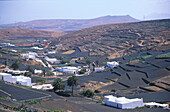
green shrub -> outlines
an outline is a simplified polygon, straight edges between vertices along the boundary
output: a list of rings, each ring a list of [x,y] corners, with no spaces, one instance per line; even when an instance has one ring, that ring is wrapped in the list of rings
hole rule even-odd
[[[79,71],[80,74],[84,74],[86,71],[86,69],[83,69]]]
[[[37,78],[36,81],[37,84],[38,82],[42,84],[44,84],[46,82],[45,79],[39,78]]]
[[[94,92],[88,89],[89,90],[83,91],[82,95],[83,94],[85,96],[89,97],[93,97],[94,96]]]
[[[41,103],[35,100],[32,100],[27,103],[31,105],[32,104],[36,104]]]
[[[148,56],[144,56],[141,58],[146,59],[152,57],[152,55],[146,55]]]
[[[170,57],[170,53],[165,54],[157,55],[156,58],[166,58]]]

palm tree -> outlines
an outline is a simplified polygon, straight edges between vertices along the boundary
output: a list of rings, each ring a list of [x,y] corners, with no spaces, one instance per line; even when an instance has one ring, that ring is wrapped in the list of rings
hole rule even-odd
[[[54,91],[58,90],[61,91],[59,90],[64,90],[65,86],[65,85],[61,79],[62,78],[58,78],[54,80],[56,81],[53,82],[54,89],[53,87]]]
[[[5,62],[4,63],[6,68],[8,65],[8,59],[7,58]]]
[[[43,72],[44,78],[46,75],[46,70],[44,68]]]
[[[72,77],[69,77],[67,81],[67,85],[71,87],[72,87],[72,97],[73,95],[73,87],[76,86],[77,86],[77,80],[78,80],[76,76],[72,75]]]
[[[19,63],[17,59],[11,66],[11,68],[13,68],[15,70],[19,69]]]

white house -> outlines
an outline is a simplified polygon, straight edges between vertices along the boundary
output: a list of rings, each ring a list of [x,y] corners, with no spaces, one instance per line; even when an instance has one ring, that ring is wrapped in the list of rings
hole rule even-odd
[[[43,50],[43,48],[35,47],[31,47],[31,49],[42,50]]]
[[[45,57],[45,60],[52,64],[56,63],[56,64],[60,63],[60,60],[58,60],[55,58],[53,58]]]
[[[49,51],[48,54],[55,54],[57,52],[55,51]]]
[[[137,98],[133,99],[129,99],[124,97],[117,97],[110,95],[106,96],[104,96],[104,102],[106,105],[122,109],[133,109],[137,107],[143,107],[144,105],[142,97],[141,99]]]
[[[96,72],[102,72],[106,69],[103,67],[95,67],[94,70]]]
[[[7,73],[0,73],[0,80],[3,80],[7,82],[10,82],[12,78],[12,75]]]
[[[9,43],[8,43],[1,43],[2,46],[7,46],[12,47],[16,45]]]
[[[42,85],[35,85],[31,87],[35,89],[48,90],[52,90],[54,87],[50,84],[44,84]]]
[[[35,60],[38,55],[38,54],[34,52],[30,52],[26,54],[21,54],[21,56],[25,59],[34,59]]]
[[[44,71],[40,70],[35,69],[34,72],[36,74],[40,74]]]
[[[119,66],[119,63],[115,61],[111,61],[113,62],[107,62],[107,65],[109,68],[113,68]]]
[[[17,70],[13,70],[8,68],[4,68],[4,72],[15,74],[24,74],[25,72],[29,72],[25,70],[23,71]]]
[[[12,76],[11,74],[5,73],[0,73],[0,80],[4,80],[4,81],[12,83],[16,83],[26,86],[31,86],[31,78],[23,76]]]
[[[76,74],[79,70],[79,68],[75,67],[59,67],[61,68],[56,68],[56,71],[59,72],[68,73],[72,74]]]

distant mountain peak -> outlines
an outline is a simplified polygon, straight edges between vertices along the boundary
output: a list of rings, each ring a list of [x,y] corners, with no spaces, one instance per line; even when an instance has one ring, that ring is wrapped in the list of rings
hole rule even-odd
[[[112,24],[121,23],[136,22],[140,21],[134,18],[129,15],[118,15],[114,16],[108,15],[106,16],[104,16],[92,19],[57,19],[53,20],[55,19],[36,20],[31,21],[27,22],[23,22],[12,24],[4,25],[0,25],[0,28],[7,28],[19,26],[28,28],[33,29],[43,30],[54,31],[62,31],[66,32],[75,31],[86,28],[99,25]]]

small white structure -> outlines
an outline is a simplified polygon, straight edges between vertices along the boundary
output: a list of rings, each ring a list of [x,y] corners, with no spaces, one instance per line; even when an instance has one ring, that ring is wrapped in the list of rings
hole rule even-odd
[[[111,62],[107,62],[107,66],[110,68],[113,68],[119,66],[119,63],[115,61]]]
[[[30,52],[26,54],[21,54],[21,56],[25,59],[31,59],[35,60],[38,55],[38,54],[34,52]]]
[[[106,69],[103,67],[95,67],[94,70],[96,72],[102,72]]]
[[[55,54],[57,52],[55,51],[49,51],[48,54]]]
[[[169,108],[169,104],[162,104],[154,102],[148,102],[150,103],[145,103],[144,102],[145,106],[149,106],[151,108],[155,106],[158,107],[165,108]]]
[[[1,43],[0,45],[8,47],[14,47],[16,45],[9,43]]]
[[[0,80],[4,80],[4,81],[12,83],[16,83],[26,86],[31,86],[31,78],[23,76],[13,76],[10,74],[4,73],[0,73]]]
[[[7,81],[5,82],[10,82],[11,81],[12,75],[7,73],[0,73],[0,80]]]
[[[40,74],[44,71],[40,70],[35,69],[34,72],[36,74]]]
[[[15,74],[25,74],[25,72],[29,72],[25,70],[23,71],[17,70],[13,70],[8,68],[4,68],[4,72]]]
[[[56,47],[61,47],[62,45],[63,44],[60,44],[56,45]]]
[[[79,70],[79,68],[75,67],[59,67],[61,68],[56,68],[56,71],[59,72],[68,73],[72,74],[76,74]]]
[[[42,50],[43,50],[43,48],[35,47],[31,47],[31,49]]]
[[[133,99],[128,99],[124,97],[117,97],[110,95],[106,96],[104,98],[104,103],[109,106],[111,106],[122,109],[133,109],[137,107],[143,107],[144,105],[142,97],[141,99],[137,98]]]
[[[11,50],[11,52],[15,52],[16,54],[17,50],[13,50],[15,49]]]
[[[60,63],[60,60],[58,60],[55,58],[53,58],[45,57],[45,60],[52,64],[56,63],[56,64]]]
[[[52,90],[54,87],[50,84],[44,84],[42,85],[35,85],[31,87],[35,89],[48,90]]]

